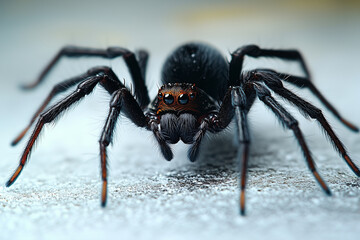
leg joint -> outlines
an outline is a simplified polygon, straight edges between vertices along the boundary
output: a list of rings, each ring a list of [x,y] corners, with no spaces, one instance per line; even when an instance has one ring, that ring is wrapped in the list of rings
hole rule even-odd
[[[78,47],[69,45],[70,46],[66,46],[64,47],[60,50],[60,54],[63,55],[70,56],[77,55],[78,49]]]
[[[288,127],[292,129],[297,128],[298,128],[299,125],[297,120],[295,119],[290,119],[287,125],[288,125]]]
[[[110,142],[107,136],[101,136],[100,141],[99,139],[100,148],[107,148],[105,147],[109,146]]]
[[[237,49],[232,55],[233,57],[237,57],[246,55],[254,57],[258,57],[261,53],[261,49],[256,45],[247,45]]]
[[[39,122],[48,123],[54,120],[56,116],[54,114],[50,114],[52,113],[48,111],[47,112],[40,114],[39,118]]]
[[[111,48],[107,48],[107,54],[109,58],[113,58],[115,57],[122,56],[126,58],[127,57],[131,55],[133,55],[134,54],[130,51],[124,48],[118,47],[109,47]]]
[[[122,102],[122,99],[127,95],[125,94],[129,93],[128,89],[126,89],[125,87],[118,90],[114,93],[110,102],[110,107],[113,108],[121,108],[123,100]]]
[[[103,77],[101,76],[97,76],[95,77],[91,77],[79,84],[77,88],[77,92],[79,93],[83,93],[85,95],[89,94],[94,88]]]

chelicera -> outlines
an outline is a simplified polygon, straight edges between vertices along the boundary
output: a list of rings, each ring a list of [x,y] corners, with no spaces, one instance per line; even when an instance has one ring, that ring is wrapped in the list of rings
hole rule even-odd
[[[14,145],[20,141],[33,124],[37,120],[34,130],[20,160],[19,166],[6,184],[8,187],[14,183],[28,160],[29,154],[44,125],[53,121],[62,112],[91,92],[99,83],[111,96],[109,110],[99,142],[100,151],[102,186],[101,205],[105,207],[107,198],[107,147],[112,142],[115,125],[121,112],[137,126],[152,131],[165,159],[170,161],[173,157],[170,145],[181,141],[191,145],[188,154],[189,161],[196,161],[200,148],[200,144],[206,132],[218,133],[228,127],[231,121],[235,120],[237,141],[239,149],[240,179],[240,214],[245,215],[245,188],[247,168],[249,156],[250,138],[247,116],[255,100],[258,99],[266,105],[280,121],[284,127],[292,131],[303,153],[309,169],[326,194],[331,195],[330,190],[318,173],[310,151],[301,131],[298,122],[271,94],[276,94],[298,108],[303,115],[315,119],[319,123],[335,148],[356,175],[360,176],[359,168],[353,162],[339,139],[323,115],[321,110],[284,87],[282,82],[287,82],[300,88],[308,88],[345,126],[358,133],[358,128],[343,118],[313,84],[307,66],[298,50],[282,50],[262,49],[255,45],[249,45],[239,48],[232,53],[230,63],[225,59],[220,52],[208,45],[200,43],[187,43],[177,48],[166,60],[162,70],[162,84],[155,98],[151,103],[145,81],[145,75],[148,57],[148,53],[142,50],[135,53],[123,48],[94,49],[78,47],[66,47],[61,50],[43,71],[36,82],[24,87],[30,89],[39,85],[62,56],[73,57],[91,56],[111,59],[118,57],[123,58],[130,72],[135,89],[134,96],[118,78],[110,67],[102,66],[92,68],[85,73],[67,80],[56,85],[32,118],[30,123],[12,143]],[[270,69],[256,69],[249,71],[243,71],[244,56],[253,57],[272,57],[299,63],[304,73],[303,77],[280,73]],[[46,108],[55,95],[77,85],[76,90],[46,110]]]

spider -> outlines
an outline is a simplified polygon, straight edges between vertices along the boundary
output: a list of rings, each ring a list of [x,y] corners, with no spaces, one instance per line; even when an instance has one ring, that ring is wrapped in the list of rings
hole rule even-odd
[[[180,140],[191,145],[188,151],[188,157],[192,162],[196,160],[200,149],[200,144],[206,132],[218,133],[227,128],[234,118],[236,126],[236,142],[241,149],[237,157],[240,165],[240,196],[239,200],[240,214],[245,216],[245,189],[250,143],[250,135],[247,116],[255,100],[258,99],[266,105],[282,123],[283,127],[292,131],[300,147],[309,168],[316,180],[327,195],[331,195],[331,191],[318,173],[311,153],[302,133],[297,120],[277,101],[273,98],[272,93],[279,96],[298,108],[303,115],[318,121],[334,147],[356,175],[360,177],[360,171],[349,156],[344,146],[326,120],[321,110],[284,87],[283,81],[301,88],[307,88],[334,114],[336,118],[353,131],[358,132],[358,128],[343,118],[312,83],[309,71],[301,54],[296,50],[283,50],[263,49],[255,45],[247,45],[239,48],[232,53],[230,62],[217,50],[211,46],[201,43],[191,42],[180,46],[169,55],[162,68],[162,84],[155,98],[151,103],[145,81],[145,73],[149,54],[142,49],[134,53],[124,48],[114,47],[103,49],[96,49],[70,46],[62,48],[33,84],[24,86],[25,90],[39,86],[61,57],[98,57],[110,59],[122,57],[130,73],[135,89],[134,94],[120,81],[111,68],[106,66],[94,67],[83,74],[69,79],[56,85],[34,115],[29,124],[11,144],[15,145],[20,141],[36,120],[36,125],[23,153],[18,167],[6,184],[7,188],[14,183],[28,160],[30,152],[44,125],[54,121],[59,115],[73,104],[92,92],[96,85],[100,84],[111,96],[108,115],[99,140],[102,184],[101,205],[105,207],[107,200],[107,147],[112,142],[114,129],[120,113],[124,113],[136,126],[152,131],[165,159],[169,161],[174,157],[169,144],[175,144]],[[243,71],[244,56],[251,57],[273,57],[288,61],[298,61],[305,77],[283,74],[270,69],[256,69],[249,71]],[[52,106],[45,110],[53,97],[77,84],[77,89]]]

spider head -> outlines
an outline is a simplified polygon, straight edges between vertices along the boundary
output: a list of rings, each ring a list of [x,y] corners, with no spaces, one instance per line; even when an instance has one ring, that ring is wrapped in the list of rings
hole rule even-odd
[[[197,87],[192,83],[168,83],[159,88],[158,95],[155,101],[154,108],[159,119],[161,132],[167,142],[174,144],[181,140],[185,143],[192,143],[201,118],[217,108],[211,97],[207,95],[204,91]]]
[[[156,107],[156,113],[159,114],[167,112],[173,112],[178,115],[184,112],[188,112],[197,114],[201,112],[201,108],[199,99],[199,95],[201,90],[194,85],[196,84],[184,83],[168,83],[162,86],[161,86],[158,92]]]

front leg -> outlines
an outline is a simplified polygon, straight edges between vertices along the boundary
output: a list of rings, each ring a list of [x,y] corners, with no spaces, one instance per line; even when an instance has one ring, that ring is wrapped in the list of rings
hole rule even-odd
[[[230,123],[234,115],[234,111],[231,102],[231,88],[229,88],[225,95],[219,111],[218,113],[212,113],[203,118],[200,124],[198,131],[194,137],[194,144],[190,148],[188,152],[188,157],[191,162],[195,162],[198,156],[200,148],[200,144],[204,135],[205,135],[206,131],[215,132],[219,132],[226,128]]]
[[[236,134],[238,141],[238,145],[243,147],[240,156],[240,150],[238,155],[240,166],[240,214],[245,216],[245,191],[247,168],[249,156],[250,140],[250,134],[247,119],[247,114],[254,101],[254,91],[249,91],[247,95],[242,87],[230,87],[226,93],[218,113],[216,114],[212,114],[202,120],[200,127],[194,138],[194,143],[190,149],[188,154],[191,161],[195,161],[199,151],[200,143],[207,129],[213,132],[219,132],[227,127],[235,116],[236,124]]]
[[[105,76],[101,76],[95,75],[97,76],[92,76],[86,79],[78,85],[77,89],[72,93],[63,99],[53,106],[48,110],[42,114],[41,114],[39,119],[29,141],[26,146],[21,158],[18,166],[14,173],[11,177],[6,184],[7,187],[11,186],[16,180],[22,171],[24,167],[28,160],[31,151],[35,143],[45,124],[53,122],[60,114],[66,110],[72,105],[80,100],[87,95],[91,93],[94,88]]]
[[[147,113],[149,120],[147,128],[152,131],[160,147],[162,154],[167,161],[169,161],[173,158],[173,154],[171,149],[169,145],[166,141],[163,135],[160,130],[160,123],[158,118],[156,114],[150,111],[150,112]]]
[[[214,132],[218,132],[224,129],[229,125],[235,115],[236,125],[236,136],[238,141],[238,145],[242,147],[242,155],[240,155],[240,150],[238,155],[240,166],[240,208],[240,214],[245,216],[245,193],[246,179],[250,142],[250,136],[247,118],[247,114],[254,101],[254,91],[250,89],[245,94],[246,87],[229,87],[226,93],[221,106],[217,114],[211,114],[207,117],[203,119],[198,132],[197,133],[194,138],[194,144],[190,149],[188,154],[191,161],[195,161],[198,154],[200,143],[207,130]]]
[[[121,111],[123,111],[129,119],[139,127],[143,127],[147,126],[147,119],[139,105],[129,91],[129,90],[124,87],[114,92],[111,99],[110,104],[110,108],[108,116],[104,127],[99,141],[100,147],[101,168],[102,184],[101,205],[105,208],[107,197],[107,154],[106,149],[111,142],[112,142],[114,130],[116,125],[116,122]]]
[[[61,82],[55,85],[45,100],[33,116],[30,122],[22,132],[12,141],[11,145],[13,146],[17,144],[24,136],[38,117],[40,115],[53,99],[56,96],[60,93],[66,91],[66,90],[90,77],[99,76],[109,76],[101,82],[99,83],[109,92],[107,93],[111,94],[116,90],[124,86],[119,80],[111,68],[104,66],[99,67],[95,67],[90,69],[85,73],[80,75]]]
[[[230,116],[232,119],[235,115],[236,131],[236,135],[237,145],[242,147],[242,151],[238,151],[237,157],[238,159],[240,174],[240,214],[245,216],[245,193],[247,170],[249,154],[250,144],[250,133],[248,124],[247,117],[248,112],[254,101],[254,91],[245,85],[238,87],[230,87],[222,105],[220,109],[221,116],[218,120],[218,124],[221,124],[221,128],[227,126],[225,125],[230,123]]]
[[[101,206],[105,207],[107,199],[107,153],[106,149],[112,141],[117,119],[118,119],[120,112],[123,112],[133,123],[139,127],[144,127],[153,132],[160,146],[162,152],[164,156],[167,160],[172,160],[173,154],[169,146],[164,139],[158,130],[159,126],[157,122],[152,118],[150,114],[145,115],[140,106],[137,102],[134,97],[127,88],[123,87],[115,91],[112,96],[110,103],[110,109],[99,141],[100,147],[101,168],[102,184],[101,202]]]
[[[197,158],[201,141],[206,132],[209,128],[209,123],[210,119],[214,120],[215,117],[216,119],[216,115],[212,115],[214,116],[205,117],[202,121],[198,130],[194,137],[194,143],[190,148],[188,152],[188,157],[191,162],[195,162]]]
[[[188,152],[188,157],[192,162],[196,161],[199,151],[201,142],[207,130],[214,133],[219,132],[223,130],[228,127],[234,117],[236,108],[236,101],[234,100],[234,96],[236,92],[239,87],[229,87],[223,99],[222,103],[218,112],[216,113],[211,113],[204,117],[201,122],[198,130],[194,137],[194,144],[190,148]],[[245,99],[244,106],[242,106],[244,112],[248,112],[254,101],[255,97],[254,91],[251,91],[245,87],[244,96]]]

